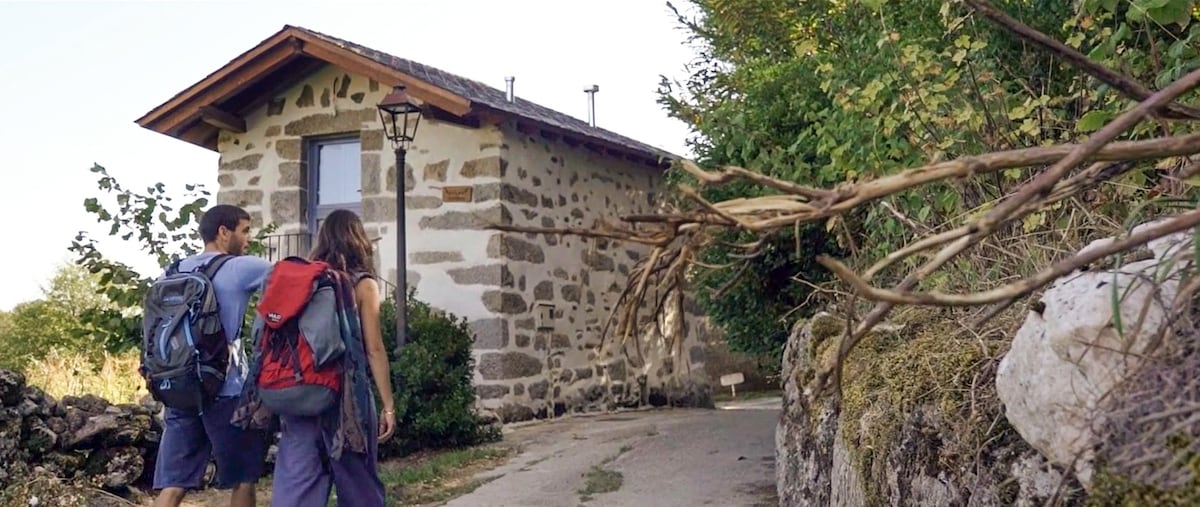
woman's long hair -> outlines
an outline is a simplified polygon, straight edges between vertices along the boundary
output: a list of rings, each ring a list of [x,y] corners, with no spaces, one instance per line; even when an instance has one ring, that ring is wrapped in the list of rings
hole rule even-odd
[[[374,274],[373,245],[366,233],[359,217],[352,212],[344,209],[338,209],[329,214],[323,221],[318,234],[316,245],[310,256],[312,260],[325,262],[335,269],[347,272],[365,272]]]

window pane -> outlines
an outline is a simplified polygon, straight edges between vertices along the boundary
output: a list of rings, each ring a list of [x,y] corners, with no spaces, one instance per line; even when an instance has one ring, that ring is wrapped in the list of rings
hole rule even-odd
[[[346,204],[357,204],[361,202],[361,170],[360,145],[358,141],[323,144],[318,146],[318,195],[317,200],[319,205]]]

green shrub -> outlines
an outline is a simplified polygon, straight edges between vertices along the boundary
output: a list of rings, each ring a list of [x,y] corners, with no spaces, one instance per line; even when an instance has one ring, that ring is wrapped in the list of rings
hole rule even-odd
[[[498,440],[500,436],[496,428],[483,424],[474,414],[475,394],[473,387],[474,363],[472,355],[473,338],[464,319],[443,313],[418,300],[411,291],[408,296],[408,333],[406,345],[390,359],[396,411],[397,428],[395,436],[380,449],[383,456],[404,455],[417,450],[466,446]],[[384,342],[390,352],[395,350],[395,301],[391,297],[382,304],[381,315]]]

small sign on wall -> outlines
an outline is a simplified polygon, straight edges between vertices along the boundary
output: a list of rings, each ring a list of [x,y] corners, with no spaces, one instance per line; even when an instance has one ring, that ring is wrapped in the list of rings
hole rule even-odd
[[[473,195],[473,186],[446,186],[442,188],[442,202],[471,202]]]

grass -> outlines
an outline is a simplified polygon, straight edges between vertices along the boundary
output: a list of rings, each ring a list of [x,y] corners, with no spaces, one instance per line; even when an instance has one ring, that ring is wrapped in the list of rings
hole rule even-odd
[[[581,504],[592,500],[595,495],[614,492],[620,489],[623,484],[623,473],[607,469],[606,466],[623,454],[633,450],[633,445],[626,444],[621,447],[615,455],[607,457],[598,465],[593,465],[586,475],[585,486],[578,491]]]
[[[619,472],[606,469],[599,465],[595,465],[586,475],[587,479],[584,488],[579,491],[581,502],[587,502],[593,499],[594,495],[618,491],[623,484],[623,475]]]
[[[86,355],[54,349],[50,351],[44,359],[34,360],[24,369],[28,384],[39,387],[52,396],[59,399],[66,396],[96,395],[112,403],[136,403],[148,393],[143,379],[138,373],[139,358],[136,350],[121,354],[104,354],[99,364]]]
[[[390,505],[403,506],[442,502],[471,492],[488,481],[474,478],[479,473],[500,465],[518,451],[514,447],[505,445],[487,446],[450,450],[423,452],[385,463],[380,465],[380,477],[385,485]]]

